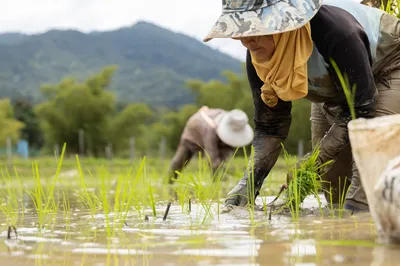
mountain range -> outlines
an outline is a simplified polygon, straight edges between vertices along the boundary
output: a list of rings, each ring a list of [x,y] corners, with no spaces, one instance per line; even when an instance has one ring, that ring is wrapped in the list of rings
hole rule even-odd
[[[206,45],[200,41],[180,33],[174,32],[151,23],[141,21],[131,26],[117,29],[118,30],[85,33],[75,30],[52,30],[39,34],[8,33],[0,34],[0,97],[9,97],[13,99],[25,99],[38,104],[42,99],[39,89],[42,84],[57,83],[63,78],[69,76],[82,80],[99,71],[104,67],[110,65],[119,65],[109,89],[115,92],[119,101],[124,103],[135,102],[146,102],[153,106],[174,107],[193,102],[194,96],[190,89],[185,87],[185,82],[189,79],[199,79],[205,81],[212,79],[224,80],[220,73],[225,70],[230,70],[236,73],[241,73],[241,61]]]

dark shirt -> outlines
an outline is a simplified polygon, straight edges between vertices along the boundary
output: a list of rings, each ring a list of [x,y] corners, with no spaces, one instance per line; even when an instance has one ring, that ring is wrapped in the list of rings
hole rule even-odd
[[[330,57],[334,60],[342,73],[347,73],[351,85],[356,84],[356,88],[354,100],[354,107],[357,117],[371,117],[374,115],[377,96],[377,92],[372,71],[372,63],[369,40],[367,35],[358,21],[349,13],[343,9],[332,6],[322,6],[315,16],[310,21],[312,39],[318,51],[323,57],[325,62],[329,65],[328,69],[329,75],[334,85],[335,89],[339,91],[342,96],[339,101],[333,102],[327,101],[325,105],[328,112],[334,113],[338,119],[338,123],[346,124],[351,119],[350,113],[343,89],[337,75],[330,61]],[[255,106],[255,122],[257,128],[257,120],[261,120],[258,124],[266,130],[268,135],[282,137],[286,137],[288,129],[287,123],[289,119],[281,119],[284,117],[290,117],[291,107],[291,103],[280,100],[275,107],[269,107],[261,101],[255,101],[259,106]],[[246,60],[248,79],[254,93],[260,93],[260,89],[263,84],[257,75],[255,70],[251,62],[251,56],[248,50]],[[265,114],[257,114],[258,110]]]

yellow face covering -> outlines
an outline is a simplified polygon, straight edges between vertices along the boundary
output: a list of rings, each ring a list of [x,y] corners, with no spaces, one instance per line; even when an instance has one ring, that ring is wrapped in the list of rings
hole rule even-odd
[[[308,92],[307,62],[312,53],[313,45],[311,37],[311,32],[310,25],[308,22],[306,25],[296,30],[273,35],[275,46],[275,50],[273,56],[269,61],[257,59],[254,54],[250,52],[252,57],[252,62],[259,77],[264,83],[261,89],[261,98],[268,106],[272,107],[276,105],[279,98],[285,101],[290,101],[302,98],[306,96]]]

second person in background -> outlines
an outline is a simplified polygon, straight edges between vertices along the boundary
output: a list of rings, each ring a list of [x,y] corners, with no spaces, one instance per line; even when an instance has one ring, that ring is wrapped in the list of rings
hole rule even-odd
[[[252,142],[254,133],[248,122],[248,117],[242,110],[236,109],[229,111],[217,108],[212,109],[204,105],[199,111],[192,115],[188,120],[181,136],[179,144],[170,166],[169,184],[173,182],[172,177],[176,179],[177,175],[176,171],[181,171],[186,163],[188,163],[194,154],[201,152],[205,155],[205,159],[209,159],[211,163],[213,176],[215,176],[220,168],[222,163],[231,157],[236,148],[248,145]]]

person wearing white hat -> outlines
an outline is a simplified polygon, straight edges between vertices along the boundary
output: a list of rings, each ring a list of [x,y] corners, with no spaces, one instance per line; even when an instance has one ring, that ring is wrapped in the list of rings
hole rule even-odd
[[[346,187],[339,187],[340,178],[351,178],[351,186],[346,196],[345,209],[368,211],[368,201],[361,183],[357,167],[352,157],[347,125],[352,118],[350,109],[337,70],[346,75],[351,86],[356,85],[353,108],[356,118],[370,118],[400,113],[400,20],[394,16],[376,8],[347,0],[222,0],[222,13],[204,39],[205,43],[215,38],[229,38],[241,42],[246,49],[246,69],[253,97],[255,130],[254,145],[254,184],[253,199],[248,192],[248,169],[235,187],[229,192],[225,204],[233,206],[243,206],[257,197],[265,179],[276,162],[281,150],[281,144],[287,137],[291,122],[291,102],[304,97],[312,102],[311,121],[312,145],[321,149],[318,158],[319,166],[331,160],[330,168],[321,171],[326,190],[332,189],[333,204],[340,201],[340,191],[345,191]],[[328,193],[324,196],[330,201]]]
[[[182,134],[175,154],[170,165],[170,169],[175,179],[178,177],[176,171],[181,171],[185,164],[189,162],[193,155],[199,151],[209,157],[212,167],[212,171],[215,176],[221,164],[231,156],[236,148],[246,146],[252,143],[254,135],[252,127],[248,124],[248,116],[242,110],[236,109],[229,111],[217,108],[210,108],[204,106],[188,119]],[[173,182],[173,178],[169,178],[169,183]]]

